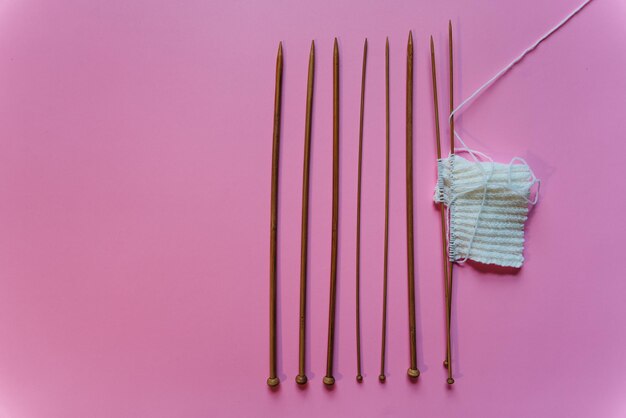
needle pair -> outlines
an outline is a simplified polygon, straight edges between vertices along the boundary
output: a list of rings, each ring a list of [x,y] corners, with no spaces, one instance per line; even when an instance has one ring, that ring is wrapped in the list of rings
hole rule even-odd
[[[449,260],[448,253],[446,225],[446,215],[443,203],[440,207],[440,212],[442,243],[442,253],[444,284],[446,320],[446,357],[444,361],[444,365],[447,369],[448,373],[447,384],[454,384],[452,369],[451,348],[451,315],[453,272],[453,263]],[[434,43],[431,35],[430,41],[431,63],[435,124],[437,159],[441,161],[441,145],[439,119],[438,98],[436,74],[436,67]],[[453,53],[452,26],[449,20],[448,30],[449,62],[449,95],[450,114],[454,110],[453,69]],[[450,117],[450,153],[454,155],[454,118]]]

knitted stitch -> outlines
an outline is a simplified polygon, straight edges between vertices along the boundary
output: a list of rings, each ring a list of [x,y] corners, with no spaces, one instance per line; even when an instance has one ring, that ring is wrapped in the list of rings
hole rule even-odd
[[[490,162],[477,162],[469,161],[457,155],[452,155],[447,158],[438,160],[438,178],[434,197],[436,202],[445,204],[449,211],[449,257],[451,261],[465,261],[469,259],[483,263],[519,268],[523,264],[524,224],[527,218],[530,189],[537,181],[526,164],[505,164]]]

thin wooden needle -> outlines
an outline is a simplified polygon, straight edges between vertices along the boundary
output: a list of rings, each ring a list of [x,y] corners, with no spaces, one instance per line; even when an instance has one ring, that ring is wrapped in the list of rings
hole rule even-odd
[[[299,332],[299,372],[295,379],[298,384],[303,385],[307,382],[307,378],[305,369],[306,351],[306,299],[307,281],[308,235],[309,186],[311,131],[311,123],[313,96],[315,57],[315,48],[314,41],[312,41],[310,51],[308,71],[305,126],[304,154],[303,171],[302,202],[301,243],[300,295]]]
[[[381,365],[379,378],[380,382],[384,382],[386,378],[385,373],[386,337],[387,293],[388,254],[389,220],[389,175],[390,151],[389,122],[390,118],[389,105],[389,42],[387,37],[385,49],[385,108],[386,130],[386,161],[385,184],[385,221],[384,244],[384,260],[383,283],[383,304],[382,327]]]
[[[447,242],[446,231],[445,210],[441,203],[440,210],[442,245],[443,279],[444,279],[445,299],[446,324],[446,361],[448,365],[448,369],[449,379],[451,379],[452,371],[450,353],[449,313],[448,308],[448,267],[449,261],[447,255]],[[433,91],[434,109],[435,124],[437,157],[438,161],[441,160],[441,147],[438,102],[438,93],[436,75],[436,64],[433,38],[430,36],[431,66]]]
[[[359,127],[359,138],[357,186],[357,221],[356,230],[356,338],[357,360],[357,373],[356,380],[360,383],[363,379],[361,372],[361,346],[360,323],[360,235],[361,213],[362,158],[363,138],[364,99],[365,87],[366,68],[367,56],[367,39],[365,39],[363,53],[362,77],[361,86],[360,116]]]
[[[280,132],[283,60],[282,46],[282,41],[278,49],[276,69],[273,136],[272,159],[271,190],[270,245],[270,359],[270,375],[266,383],[271,387],[277,386],[280,382],[277,373],[277,350],[276,346],[277,336],[277,252],[277,235],[278,221],[277,217],[278,203],[278,184],[279,166]]]
[[[410,367],[407,372],[408,376],[412,378],[417,378],[420,373],[417,367],[416,344],[415,294],[414,269],[414,247],[413,224],[413,167],[412,163],[413,117],[413,43],[412,32],[410,32],[408,40],[407,53],[406,103],[406,193],[407,215],[407,250],[408,282],[409,312]]]
[[[335,381],[333,374],[333,363],[335,318],[336,294],[337,266],[338,236],[339,182],[339,55],[337,39],[335,38],[334,42],[333,61],[333,168],[332,223],[331,252],[330,298],[329,303],[329,317],[326,376],[323,379],[323,383],[328,386],[332,386]]]
[[[454,109],[454,83],[453,70],[454,66],[453,61],[453,46],[452,25],[449,19],[448,33],[449,59],[449,110],[451,115]],[[451,340],[451,321],[452,299],[453,275],[453,263],[449,261],[448,299],[447,302],[448,315],[447,313],[448,321],[447,327],[448,333],[448,340]],[[450,152],[453,156],[455,151],[454,117],[450,116]],[[448,348],[447,358],[443,365],[448,368],[451,355],[451,344]],[[451,371],[449,370],[448,384],[453,384],[454,380],[451,375]]]
[[[450,115],[454,110],[454,83],[453,70],[454,66],[453,61],[453,40],[452,27],[451,20],[449,20],[448,34],[449,46],[449,103]],[[455,150],[454,121],[454,115],[450,119],[450,146],[451,154],[454,154]]]

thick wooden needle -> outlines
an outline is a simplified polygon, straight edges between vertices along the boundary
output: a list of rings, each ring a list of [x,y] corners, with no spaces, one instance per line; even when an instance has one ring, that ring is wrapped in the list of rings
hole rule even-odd
[[[408,40],[407,51],[406,99],[406,194],[407,216],[407,256],[408,278],[409,320],[410,360],[410,367],[407,372],[408,376],[412,378],[417,378],[420,373],[417,367],[416,342],[415,294],[414,267],[414,244],[413,221],[413,159],[412,155],[413,151],[413,55],[413,43],[412,32],[410,32]]]
[[[277,386],[280,381],[277,375],[277,349],[276,345],[277,337],[277,237],[278,220],[277,218],[278,202],[278,185],[280,141],[281,100],[282,94],[282,80],[283,64],[282,41],[279,45],[277,56],[276,72],[273,133],[272,160],[271,189],[270,241],[270,357],[270,375],[266,383],[271,387]]]
[[[384,244],[383,289],[383,303],[382,328],[381,364],[379,378],[380,382],[386,381],[385,370],[386,342],[387,308],[387,294],[388,254],[389,220],[389,177],[390,155],[390,150],[389,123],[390,119],[389,104],[389,42],[387,37],[385,48],[385,109],[386,131],[385,135],[386,139],[386,160],[385,183],[385,211]]]
[[[443,277],[444,281],[445,297],[446,327],[446,359],[448,370],[448,384],[452,378],[453,384],[450,347],[449,316],[448,304],[449,300],[448,296],[449,292],[448,287],[448,269],[449,261],[447,255],[447,244],[446,225],[445,210],[442,203],[440,207],[442,246]],[[438,93],[436,75],[436,64],[433,38],[430,36],[431,65],[433,92],[435,127],[436,139],[437,159],[441,161],[441,145],[440,132],[438,102]]]
[[[314,79],[315,55],[315,48],[314,41],[312,41],[310,51],[308,71],[305,126],[304,154],[303,171],[302,202],[301,241],[300,296],[299,329],[299,372],[295,379],[298,384],[303,385],[307,382],[307,378],[305,369],[306,353],[306,300],[307,278],[308,244],[308,221],[309,199],[310,145],[311,147],[311,125]]]
[[[328,339],[327,352],[327,360],[326,375],[323,379],[323,383],[328,386],[332,386],[335,381],[333,374],[333,364],[334,342],[335,320],[336,294],[338,238],[338,219],[339,197],[339,55],[337,39],[335,38],[334,42],[333,61],[333,175],[332,198],[332,226],[331,249],[331,262],[330,285]]]
[[[451,115],[454,110],[454,83],[453,70],[454,66],[453,62],[453,41],[451,20],[449,20],[448,31],[449,63],[449,110]],[[447,308],[448,312],[447,316],[448,320],[447,328],[448,332],[448,340],[451,340],[451,321],[452,299],[453,275],[453,269],[454,263],[450,261],[448,276],[449,276],[447,288],[448,288],[448,293]],[[450,116],[450,152],[453,156],[455,151],[454,117]],[[451,345],[447,349],[448,353],[445,361],[443,366],[448,367],[451,356]],[[451,371],[449,371],[448,383],[453,385],[454,381],[451,375]]]
[[[360,239],[361,209],[362,162],[363,134],[364,102],[367,54],[367,39],[365,39],[363,53],[360,111],[359,132],[357,187],[356,246],[356,339],[357,361],[357,373],[356,380],[360,383],[363,379],[361,372],[361,346],[360,323]]]

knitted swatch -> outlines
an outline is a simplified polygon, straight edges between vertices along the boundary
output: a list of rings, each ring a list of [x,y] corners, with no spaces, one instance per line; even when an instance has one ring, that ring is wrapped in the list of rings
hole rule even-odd
[[[530,189],[537,181],[526,164],[505,164],[490,162],[477,162],[469,161],[457,155],[452,156],[438,161],[438,179],[435,191],[435,201],[447,205],[449,212],[449,244],[448,253],[451,261],[465,261],[469,259],[483,263],[520,268],[523,262],[524,224],[527,219]]]

